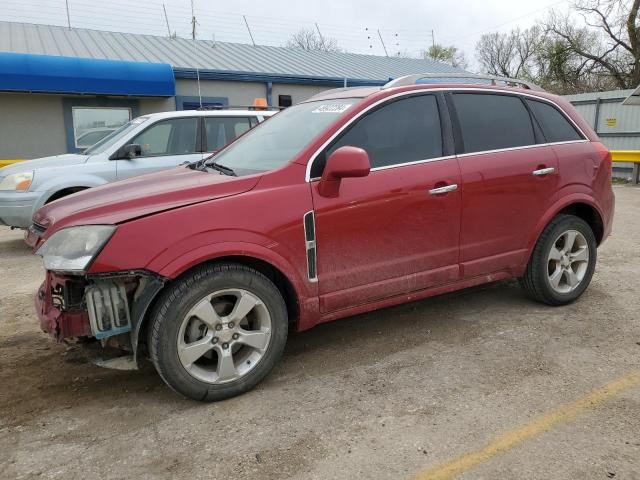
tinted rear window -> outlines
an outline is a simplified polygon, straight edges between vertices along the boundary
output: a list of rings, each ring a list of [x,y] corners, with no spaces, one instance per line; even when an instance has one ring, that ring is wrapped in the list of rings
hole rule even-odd
[[[579,140],[584,139],[561,112],[553,106],[544,102],[527,99],[526,100],[541,128],[547,142],[558,142]]]
[[[462,132],[462,137],[466,153],[517,147],[531,145],[536,143],[530,116],[525,106],[519,97],[506,95],[454,93],[453,99]]]

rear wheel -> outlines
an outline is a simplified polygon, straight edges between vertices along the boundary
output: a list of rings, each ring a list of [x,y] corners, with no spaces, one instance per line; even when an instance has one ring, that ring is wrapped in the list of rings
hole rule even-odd
[[[164,293],[153,313],[149,341],[151,358],[159,374],[170,387],[185,396],[199,400],[213,401],[231,397],[249,390],[266,376],[280,357],[286,343],[288,324],[287,313],[283,298],[273,283],[259,272],[241,265],[223,264],[202,267],[180,279]]]
[[[579,298],[589,285],[595,268],[597,253],[597,245],[593,231],[585,221],[572,215],[558,215],[546,227],[537,242],[531,257],[525,274],[519,281],[528,295],[535,300],[551,305],[562,305],[570,303]]]

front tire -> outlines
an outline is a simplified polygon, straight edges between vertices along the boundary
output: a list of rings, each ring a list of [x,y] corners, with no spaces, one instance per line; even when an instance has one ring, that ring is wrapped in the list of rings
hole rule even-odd
[[[257,271],[238,264],[218,264],[199,267],[178,280],[163,293],[153,310],[149,332],[149,348],[152,361],[162,379],[175,391],[193,399],[204,401],[217,401],[241,394],[251,389],[269,373],[283,352],[288,332],[288,318],[285,303],[279,291],[269,279]]]
[[[529,261],[525,274],[520,280],[521,285],[530,297],[539,302],[554,306],[565,305],[574,301],[582,295],[590,283],[595,268],[597,255],[597,245],[595,236],[590,226],[583,220],[575,216],[562,214],[557,216],[549,223],[540,236]]]

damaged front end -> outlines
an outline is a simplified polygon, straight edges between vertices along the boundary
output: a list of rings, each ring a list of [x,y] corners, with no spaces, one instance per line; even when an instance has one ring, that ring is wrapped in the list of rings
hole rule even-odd
[[[50,334],[59,341],[75,339],[85,346],[97,364],[106,367],[124,369],[137,368],[137,361],[140,332],[145,315],[153,299],[162,288],[166,280],[156,274],[144,270],[80,276],[66,275],[48,270],[45,281],[41,286],[36,296],[36,307],[42,330]]]

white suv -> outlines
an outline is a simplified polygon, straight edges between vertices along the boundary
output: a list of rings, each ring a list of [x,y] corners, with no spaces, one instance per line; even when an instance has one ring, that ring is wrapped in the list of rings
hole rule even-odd
[[[203,159],[277,112],[277,110],[259,109],[217,109],[209,110],[162,112],[137,117],[108,135],[80,154],[68,154],[25,161],[0,169],[0,224],[13,227],[26,228],[30,225],[33,213],[45,204],[81,190],[105,184],[117,180],[172,167],[187,162],[193,162]]]

